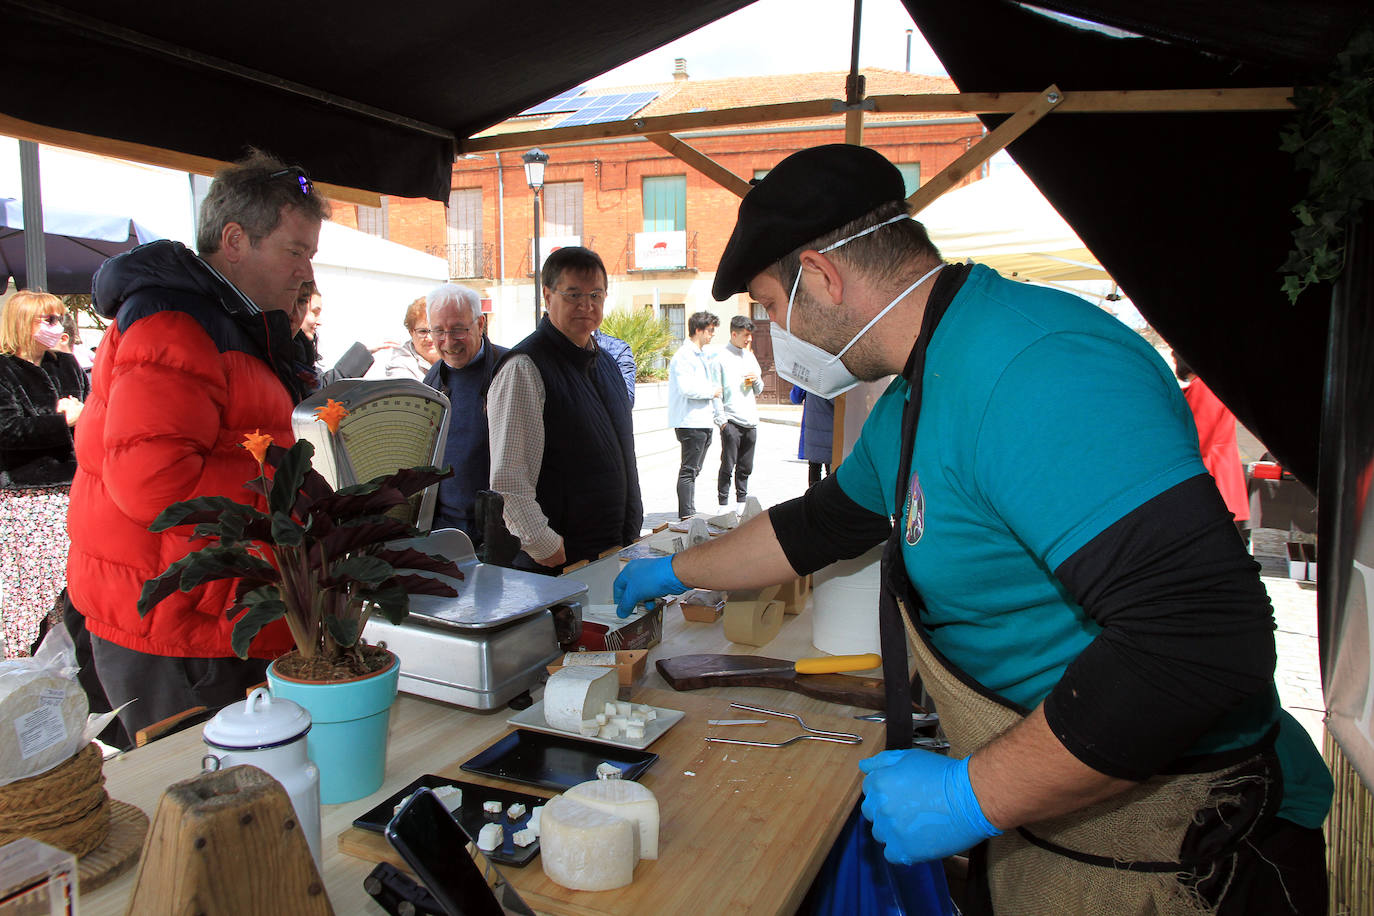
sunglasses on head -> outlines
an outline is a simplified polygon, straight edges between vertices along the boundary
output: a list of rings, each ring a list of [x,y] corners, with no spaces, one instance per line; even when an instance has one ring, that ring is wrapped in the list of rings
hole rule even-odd
[[[266,180],[271,181],[288,176],[294,179],[303,195],[309,196],[313,189],[313,183],[302,167],[294,166],[278,170],[268,175]]]

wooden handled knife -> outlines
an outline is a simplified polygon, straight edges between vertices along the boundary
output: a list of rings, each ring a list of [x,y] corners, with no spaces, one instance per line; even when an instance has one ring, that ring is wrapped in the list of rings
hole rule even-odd
[[[883,679],[830,673],[843,670],[864,670],[879,667],[881,660],[877,655],[841,656],[794,661],[749,655],[696,654],[660,659],[655,663],[658,671],[673,689],[682,691],[709,687],[736,686],[767,687],[794,691],[821,700],[875,710],[884,710]]]

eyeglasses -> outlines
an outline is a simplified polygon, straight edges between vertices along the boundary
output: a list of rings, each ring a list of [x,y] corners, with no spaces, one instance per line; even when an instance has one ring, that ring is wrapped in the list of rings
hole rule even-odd
[[[417,327],[412,329],[412,333],[422,338],[429,338],[432,336],[432,332],[430,328],[423,328]]]
[[[468,327],[456,327],[446,329],[436,328],[432,329],[430,333],[434,339],[453,338],[466,338],[472,334],[474,328]]]
[[[275,171],[267,176],[267,181],[273,181],[279,178],[290,176],[295,180],[302,194],[307,197],[312,193],[313,183],[302,167],[294,166]]]
[[[589,301],[594,305],[602,305],[606,301],[607,295],[605,291],[582,292],[569,292],[561,290],[554,290],[561,296],[570,302],[575,305],[580,305],[585,301]]]

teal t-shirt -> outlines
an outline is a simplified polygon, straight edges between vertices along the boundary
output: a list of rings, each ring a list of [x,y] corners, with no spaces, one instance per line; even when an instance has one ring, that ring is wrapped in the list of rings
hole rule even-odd
[[[927,352],[912,477],[900,510],[905,566],[928,606],[926,622],[937,649],[990,690],[1028,709],[1037,706],[1100,631],[1052,572],[1103,530],[1149,500],[1204,471],[1193,421],[1173,374],[1144,339],[1101,310],[1069,294],[1003,279],[985,267],[975,265],[941,321]],[[875,405],[853,450],[837,470],[837,480],[850,499],[871,510],[892,517],[907,382],[898,378]],[[1319,826],[1329,806],[1331,787],[1291,784],[1294,774],[1314,777],[1307,755],[1322,764],[1305,732],[1281,727],[1279,754],[1285,765],[1285,799],[1280,814],[1306,826]],[[1252,744],[1272,726],[1281,710],[1272,690],[1228,714],[1195,748],[1198,753]]]

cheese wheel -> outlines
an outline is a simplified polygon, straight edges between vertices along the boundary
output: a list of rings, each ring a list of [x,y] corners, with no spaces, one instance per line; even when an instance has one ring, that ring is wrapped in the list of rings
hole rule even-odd
[[[606,703],[615,701],[619,690],[618,676],[615,669],[596,667],[564,667],[552,674],[546,685],[543,705],[545,720],[550,727],[579,734],[584,720],[593,719],[604,710]]]
[[[563,797],[571,799],[589,807],[630,820],[635,824],[640,858],[656,859],[658,854],[659,808],[656,798],[650,790],[639,783],[620,779],[601,780],[597,779],[573,786],[565,792]]]
[[[631,883],[638,854],[635,824],[630,820],[584,804],[564,796],[557,796],[545,804],[540,821],[541,863],[546,876],[559,885],[573,890],[596,891],[618,888]]]
[[[85,745],[83,733],[88,713],[87,698],[77,679],[61,677],[51,669],[35,668],[29,658],[0,662],[0,786],[45,772],[64,762]]]

